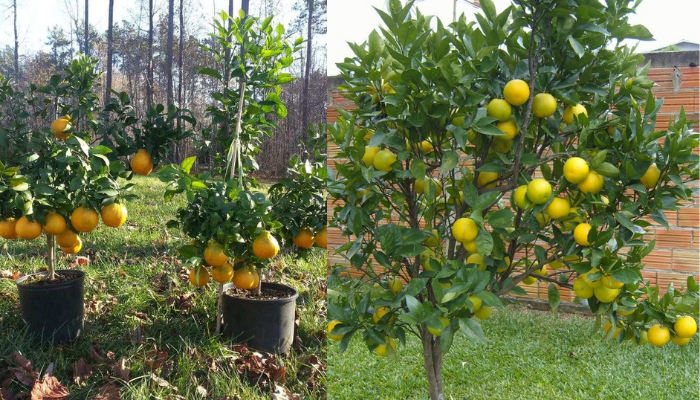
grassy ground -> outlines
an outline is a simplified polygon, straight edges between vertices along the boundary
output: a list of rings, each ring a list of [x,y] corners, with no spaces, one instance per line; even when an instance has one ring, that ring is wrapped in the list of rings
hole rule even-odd
[[[212,398],[251,399],[268,398],[275,385],[269,378],[281,376],[280,366],[286,379],[277,381],[292,393],[300,394],[304,398],[325,398],[325,292],[326,252],[315,249],[306,261],[281,256],[271,269],[272,276],[265,279],[289,284],[299,291],[297,340],[289,357],[275,359],[277,367],[253,371],[255,362],[270,363],[269,359],[252,354],[215,335],[216,286],[211,284],[204,289],[195,289],[187,283],[184,270],[175,256],[175,250],[184,240],[177,231],[165,229],[165,224],[184,201],[181,195],[172,203],[162,202],[164,185],[154,178],[136,178],[139,199],[129,204],[129,221],[120,230],[103,226],[83,237],[85,255],[92,260],[86,271],[86,328],[80,339],[70,347],[43,345],[27,338],[23,330],[16,289],[12,280],[0,278],[0,387],[9,375],[6,368],[15,366],[10,356],[18,350],[32,362],[35,370],[42,371],[53,363],[53,373],[60,382],[69,387],[73,398],[91,398],[109,384],[114,384],[124,399],[173,398]],[[0,271],[29,273],[43,266],[44,241],[0,243]],[[81,359],[94,368],[93,374],[80,385],[74,382],[73,365]],[[9,387],[16,393],[28,388],[15,381]],[[120,368],[122,357],[126,368]]]
[[[486,346],[479,346],[459,335],[444,360],[444,378],[446,399],[563,399],[695,399],[699,398],[698,383],[698,340],[697,336],[685,347],[669,344],[662,348],[603,340],[602,330],[592,334],[593,318],[530,311],[520,306],[512,306],[498,311],[482,324],[488,342]],[[353,338],[346,352],[340,355],[337,342],[330,342],[328,356],[328,398],[336,400],[366,398],[369,392],[373,398],[390,399],[428,399],[427,384],[423,368],[420,341],[412,335],[407,341],[407,347],[398,346],[398,359],[394,361],[370,353],[359,336]]]

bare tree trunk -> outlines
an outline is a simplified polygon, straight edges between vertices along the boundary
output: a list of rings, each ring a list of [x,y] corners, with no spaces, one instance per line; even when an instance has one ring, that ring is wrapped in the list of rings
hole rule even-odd
[[[153,101],[153,83],[154,79],[153,74],[153,0],[149,0],[149,20],[148,43],[148,49],[147,72],[147,80],[146,84],[147,90],[147,108],[152,107]]]
[[[114,0],[109,0],[109,10],[108,25],[107,48],[107,78],[105,95],[104,104],[108,106],[110,99],[111,95],[112,83],[112,74],[113,52],[113,18]]]
[[[308,94],[312,56],[312,28],[314,4],[314,0],[307,0],[308,8],[307,37],[307,49],[303,91],[302,98],[302,128],[304,133],[308,127]]]
[[[14,24],[14,64],[15,80],[18,81],[20,76],[19,75],[19,69],[18,52],[19,47],[18,40],[17,17],[17,0],[13,0]]]
[[[89,18],[88,5],[89,1],[85,0],[85,7],[84,28],[84,50],[83,50],[85,55],[89,55]]]
[[[168,107],[173,104],[173,78],[172,74],[173,64],[173,40],[174,18],[174,0],[169,0],[168,27],[167,38],[166,61],[167,94],[167,103]]]
[[[178,107],[182,108],[183,106],[183,69],[184,37],[185,25],[184,23],[183,0],[180,0],[179,7],[179,47],[178,62],[179,66],[178,87]],[[181,150],[181,143],[177,143],[175,146],[176,159],[179,163]],[[177,124],[177,128],[181,130],[182,124],[181,118],[178,115]]]
[[[427,328],[423,328],[423,331],[421,335],[423,347],[424,365],[429,385],[430,400],[444,400],[444,394],[442,378],[442,350],[440,344],[440,338],[432,335],[428,332]]]

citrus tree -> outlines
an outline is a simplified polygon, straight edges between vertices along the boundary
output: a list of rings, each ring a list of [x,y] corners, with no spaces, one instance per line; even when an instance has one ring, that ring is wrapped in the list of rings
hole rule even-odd
[[[221,140],[227,151],[228,167],[223,181],[210,172],[190,176],[190,171],[195,162],[195,157],[186,158],[180,165],[169,165],[159,170],[159,178],[169,184],[164,195],[167,202],[177,193],[186,193],[188,204],[178,211],[178,218],[169,224],[180,229],[193,241],[179,248],[181,257],[191,265],[190,282],[197,287],[208,283],[210,274],[218,282],[224,284],[232,279],[236,287],[247,290],[256,289],[260,294],[261,286],[260,271],[279,251],[279,243],[272,233],[283,226],[271,212],[272,204],[264,193],[250,191],[252,187],[258,187],[257,182],[246,175],[257,167],[255,160],[262,137],[271,134],[274,126],[273,115],[278,118],[286,117],[286,108],[279,96],[281,85],[292,81],[292,76],[284,70],[293,60],[293,54],[299,50],[299,39],[293,44],[286,41],[282,24],[273,25],[271,16],[263,20],[241,13],[235,18],[222,12],[220,20],[215,20],[216,33],[212,35],[221,49],[204,48],[225,63],[224,67],[240,84],[236,87],[217,70],[209,68],[199,68],[200,73],[222,81],[223,93],[212,93],[213,99],[221,103],[220,107],[210,106],[207,111],[215,125],[220,127]]]
[[[482,345],[486,341],[479,320],[490,317],[493,307],[502,307],[502,295],[527,293],[517,284],[549,283],[549,300],[553,309],[561,302],[558,288],[570,288],[597,316],[596,325],[607,321],[607,336],[662,346],[670,340],[683,345],[696,333],[698,313],[698,286],[691,276],[684,288],[668,287],[664,296],[642,279],[643,259],[655,246],[645,235],[650,219],[669,227],[662,210],[674,210],[698,192],[689,182],[698,180],[697,134],[690,129],[683,110],[666,130],[656,128],[656,116],[664,100],[655,99],[642,57],[620,42],[626,39],[652,39],[646,28],[627,22],[636,5],[629,1],[586,2],[519,0],[498,14],[490,0],[481,1],[483,11],[474,22],[462,17],[448,27],[392,0],[387,11],[377,11],[385,24],[362,44],[350,44],[355,56],[337,64],[346,83],[341,87],[357,109],[351,113],[340,110],[338,122],[329,128],[330,139],[340,148],[334,170],[328,172],[328,191],[335,200],[333,223],[349,241],[336,250],[347,258],[349,266],[332,267],[330,282],[350,294],[329,298],[329,334],[344,349],[356,333],[377,355],[393,357],[409,333],[421,339],[425,371],[431,399],[443,399],[442,360],[458,333]],[[361,275],[362,280],[347,279],[347,271]]]
[[[49,253],[47,281],[58,279],[55,272],[55,244],[59,245],[64,254],[74,254],[80,251],[83,245],[79,234],[90,232],[98,226],[100,216],[106,225],[117,228],[123,225],[127,217],[127,210],[124,202],[134,197],[129,191],[133,185],[121,183],[119,178],[130,178],[125,163],[108,159],[111,149],[102,145],[92,146],[88,143],[92,138],[91,130],[77,130],[78,123],[90,107],[85,106],[95,97],[91,84],[98,75],[94,70],[94,62],[82,64],[83,59],[72,62],[70,69],[61,74],[52,76],[48,84],[35,90],[46,95],[44,103],[65,117],[56,118],[51,124],[37,131],[30,131],[21,149],[15,148],[12,156],[5,159],[2,167],[4,179],[0,186],[2,190],[0,212],[2,219],[2,236],[8,239],[34,240],[46,233]],[[70,115],[78,115],[74,120]]]
[[[326,168],[326,138],[324,125],[320,125],[309,130],[309,137],[301,142],[302,156],[293,155],[289,161],[288,175],[269,188],[270,199],[274,205],[273,211],[275,219],[282,223],[281,233],[283,238],[291,240],[298,249],[308,249],[315,245],[323,248],[327,248],[327,231],[326,227],[327,211],[325,187],[327,175]]]

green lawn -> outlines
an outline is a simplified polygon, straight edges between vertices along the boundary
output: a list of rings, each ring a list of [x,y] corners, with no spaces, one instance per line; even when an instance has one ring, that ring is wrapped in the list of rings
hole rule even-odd
[[[683,348],[670,343],[661,349],[648,345],[640,346],[627,342],[619,345],[616,341],[603,341],[603,331],[592,333],[594,322],[593,318],[530,311],[523,307],[514,305],[494,312],[492,318],[482,322],[488,344],[480,347],[459,334],[446,358],[443,369],[446,399],[563,399],[695,399],[699,398],[698,383],[698,336]],[[392,361],[369,352],[359,336],[353,338],[346,352],[340,355],[337,342],[330,343],[328,358],[328,398],[333,400],[366,398],[387,399],[428,399],[427,384],[423,371],[420,340],[412,336],[407,339],[407,346],[397,346],[398,359]]]
[[[38,372],[53,364],[53,373],[60,382],[69,387],[73,398],[92,398],[106,385],[113,383],[125,399],[167,398],[173,394],[185,399],[226,397],[248,399],[269,398],[270,387],[276,386],[264,376],[270,370],[248,376],[240,368],[249,353],[239,354],[231,343],[214,335],[217,286],[210,284],[204,289],[195,289],[187,283],[186,273],[175,256],[177,247],[186,240],[178,232],[164,228],[184,199],[181,195],[170,204],[162,201],[164,185],[154,178],[136,178],[139,200],[128,204],[129,218],[124,228],[114,229],[103,226],[83,237],[84,249],[80,254],[93,260],[86,269],[86,330],[76,343],[67,347],[36,343],[25,336],[19,310],[16,287],[11,279],[0,278],[0,387],[9,374],[6,368],[15,366],[10,357],[18,350],[30,360]],[[298,260],[286,255],[275,262],[267,279],[291,285],[300,292],[298,303],[299,325],[297,333],[301,340],[288,357],[276,360],[284,368],[285,379],[278,381],[291,392],[310,398],[324,397],[326,385],[325,368],[325,289],[326,253],[316,248],[306,260]],[[43,266],[44,240],[30,242],[0,242],[0,274],[17,271],[29,273]],[[73,364],[82,359],[95,368],[93,373],[82,386],[73,382]],[[127,380],[114,367],[123,356],[128,373]],[[16,394],[29,389],[15,380],[9,387]],[[100,362],[91,350],[94,346],[108,359]],[[162,358],[155,357],[156,348]],[[64,267],[68,259],[62,259]]]

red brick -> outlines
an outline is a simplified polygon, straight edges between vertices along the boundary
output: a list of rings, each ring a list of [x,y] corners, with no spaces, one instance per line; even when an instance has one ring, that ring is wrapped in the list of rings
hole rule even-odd
[[[673,250],[673,271],[679,271],[698,272],[700,263],[700,254],[696,251]]]
[[[658,272],[658,285],[662,293],[665,293],[669,283],[673,283],[675,288],[679,289],[686,286],[688,276],[687,274],[671,273]]]
[[[700,228],[700,208],[694,207],[688,207],[686,208],[682,208],[678,210],[678,227],[687,227]]]
[[[687,229],[673,229],[655,228],[656,238],[656,248],[685,249],[692,249],[692,231]]]
[[[645,269],[663,270],[671,270],[671,264],[672,250],[654,249],[651,253],[644,258],[643,261],[646,264]]]

